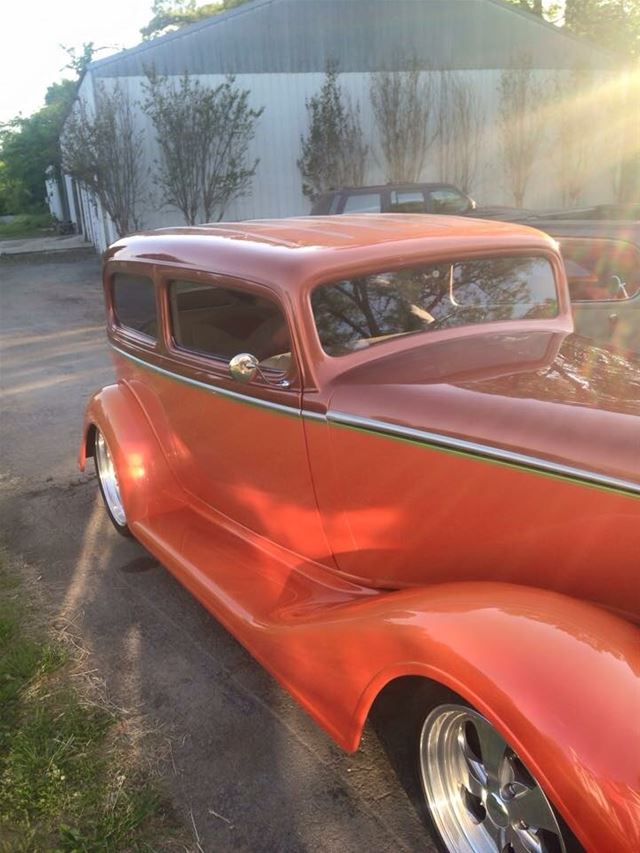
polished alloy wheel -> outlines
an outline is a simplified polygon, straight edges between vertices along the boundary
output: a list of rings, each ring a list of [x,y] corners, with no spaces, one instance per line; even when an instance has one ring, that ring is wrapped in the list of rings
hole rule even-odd
[[[452,853],[553,853],[565,853],[565,846],[555,813],[541,788],[515,753],[487,720],[472,709],[461,705],[448,704],[437,706],[426,718],[420,735],[420,772],[423,789],[432,818],[445,844]]]
[[[110,513],[117,525],[121,527],[126,527],[126,517],[121,497],[117,475],[109,449],[102,433],[97,429],[95,441],[95,453],[96,467],[104,498]]]

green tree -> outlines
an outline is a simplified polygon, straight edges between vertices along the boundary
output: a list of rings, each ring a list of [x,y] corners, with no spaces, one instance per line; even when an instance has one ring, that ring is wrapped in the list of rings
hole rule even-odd
[[[370,98],[378,135],[379,145],[387,180],[391,182],[414,182],[420,179],[430,150],[437,136],[437,122],[435,93],[430,74],[424,72],[414,58],[407,71],[379,71],[372,75],[370,86]]]
[[[68,63],[63,67],[75,72],[78,78],[81,78],[97,52],[106,49],[103,47],[95,48],[94,42],[88,42],[83,44],[80,50],[73,47],[68,47],[62,46],[69,58]]]
[[[76,95],[77,80],[63,80],[48,87],[43,107],[28,117],[18,116],[0,128],[0,210],[10,213],[29,212],[43,207],[45,200],[45,177],[47,168],[52,166],[56,177],[60,175],[61,165],[60,136],[63,125]],[[79,78],[92,60],[95,50],[91,41],[83,45],[79,52],[74,48],[65,48],[70,62],[64,67],[75,71]]]
[[[618,85],[610,89],[602,106],[609,115],[612,137],[612,151],[617,147],[621,153],[620,163],[614,165],[613,172],[615,198],[620,201],[632,201],[640,198],[640,110],[638,106],[640,87],[640,0],[566,0],[565,15],[565,26],[574,34],[587,38],[618,56],[622,65],[627,65],[627,72],[619,75]]]
[[[355,186],[363,183],[368,148],[364,142],[359,119],[359,111],[348,102],[338,82],[338,72],[335,64],[328,64],[324,83],[319,93],[305,101],[309,120],[308,134],[301,137],[301,158],[297,161],[302,177],[302,193],[312,201],[325,191],[347,185]]]
[[[56,174],[60,173],[61,158],[59,140],[62,125],[75,95],[75,81],[66,80],[49,86],[45,98],[45,105],[31,116],[26,118],[19,116],[11,121],[0,130],[0,159],[3,163],[2,176],[0,183],[0,205],[14,212],[27,212],[43,205],[45,198],[45,173],[48,166],[53,166]]]
[[[640,57],[640,0],[566,0],[564,16],[566,28],[574,34],[588,38],[600,46],[617,54],[622,60]]]
[[[146,97],[143,107],[154,123],[160,155],[155,178],[165,204],[176,207],[183,213],[187,224],[194,225],[202,215],[204,222],[221,219],[230,201],[248,194],[259,160],[250,161],[248,155],[249,146],[254,136],[256,123],[264,109],[253,110],[249,105],[249,91],[235,87],[235,77],[230,76],[214,90],[185,74],[177,83],[150,70],[147,74]]]
[[[147,25],[141,28],[140,32],[144,40],[155,38],[199,21],[240,5],[248,0],[219,0],[199,6],[196,5],[196,0],[154,0],[152,7],[153,16]]]
[[[548,22],[555,23],[561,15],[562,8],[564,4],[563,2],[553,2],[549,0],[508,0],[506,1],[516,6],[522,10],[530,13]]]
[[[77,103],[65,123],[62,140],[63,166],[66,173],[73,176],[97,197],[113,222],[119,235],[123,236],[141,227],[139,208],[144,195],[145,175],[143,163],[143,133],[135,127],[135,106],[126,90],[118,82],[112,90],[99,83],[96,92],[96,109],[93,115],[83,99]]]
[[[543,4],[542,0],[517,0],[517,5],[524,10],[532,13],[541,18],[544,16]]]

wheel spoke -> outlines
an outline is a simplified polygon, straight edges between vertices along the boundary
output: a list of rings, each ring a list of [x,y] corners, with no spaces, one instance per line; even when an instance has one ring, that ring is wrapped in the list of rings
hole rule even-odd
[[[486,785],[481,782],[467,766],[466,778],[462,784],[476,797],[482,799],[486,791]]]
[[[460,796],[468,814],[475,823],[480,824],[486,819],[486,810],[482,801],[482,796],[470,792],[469,788],[462,786],[460,792]]]
[[[495,845],[496,851],[503,851],[507,842],[506,831],[488,818],[483,822],[482,826]]]
[[[449,850],[477,850],[486,853],[565,853],[564,841],[552,808],[534,778],[523,763],[489,722],[472,709],[457,705],[442,705],[433,709],[425,721],[421,735],[421,762],[425,795],[433,820]]]
[[[530,833],[524,833],[515,829],[514,827],[509,827],[506,834],[507,842],[506,849],[511,853],[542,853],[543,848],[540,845],[540,841]]]
[[[511,821],[515,824],[519,822],[533,829],[540,830],[546,830],[558,835],[558,825],[550,806],[540,787],[536,786],[516,796],[508,802],[508,810]]]
[[[482,763],[485,770],[490,785],[496,786],[499,783],[501,766],[505,757],[507,747],[504,740],[490,724],[484,720],[474,722],[479,741]]]
[[[481,761],[478,744],[469,744],[468,733],[470,726],[469,722],[463,722],[459,727],[456,742],[459,753],[460,760],[456,762],[459,768],[461,784],[477,797],[481,797],[486,789],[486,773]],[[471,728],[475,739],[475,726]]]

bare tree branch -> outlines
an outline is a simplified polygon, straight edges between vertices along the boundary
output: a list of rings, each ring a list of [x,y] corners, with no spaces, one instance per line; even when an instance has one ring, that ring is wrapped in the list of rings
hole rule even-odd
[[[471,194],[478,172],[483,122],[483,107],[476,91],[460,74],[454,71],[441,71],[440,78],[438,128],[440,159],[440,176],[443,180],[453,183],[466,193]]]
[[[111,91],[103,84],[97,84],[95,113],[90,112],[84,100],[78,100],[65,124],[61,141],[64,171],[86,186],[100,201],[121,237],[142,227],[139,209],[145,189],[146,176],[143,167],[143,153],[142,130],[136,130],[134,107],[128,92],[118,82]]]
[[[586,96],[591,83],[591,76],[587,68],[576,68],[568,72],[557,71],[551,84],[554,101],[554,144],[552,148],[552,155],[556,168],[557,182],[560,189],[563,206],[573,206],[578,203],[587,180],[589,155],[592,147],[593,131],[592,126],[593,118],[592,107]]]
[[[176,83],[150,69],[147,73],[146,98],[143,107],[154,123],[160,154],[155,179],[162,192],[164,203],[179,208],[188,224],[195,224],[201,214],[204,221],[221,220],[230,201],[248,194],[259,160],[248,161],[248,148],[254,136],[257,119],[262,115],[263,109],[253,110],[248,105],[249,91],[237,88],[232,75],[214,89],[204,86],[187,73]]]
[[[538,154],[543,134],[543,89],[535,80],[530,56],[523,56],[510,68],[504,69],[501,75],[499,85],[499,127],[502,145],[502,154],[508,183],[516,206],[521,207],[524,201],[527,186]]]
[[[437,130],[431,127],[435,113],[433,87],[430,79],[415,64],[409,71],[380,71],[372,75],[370,95],[387,180],[391,182],[415,182],[419,179],[423,171],[428,153],[437,135]]]

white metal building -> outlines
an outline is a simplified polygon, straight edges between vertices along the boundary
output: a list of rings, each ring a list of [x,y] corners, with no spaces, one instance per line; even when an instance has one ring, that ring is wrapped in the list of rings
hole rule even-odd
[[[232,203],[224,217],[229,220],[305,214],[310,208],[301,191],[301,178],[296,162],[300,155],[300,138],[307,130],[306,100],[320,89],[328,61],[338,62],[341,86],[359,106],[363,129],[371,148],[366,183],[379,183],[385,178],[375,154],[376,142],[369,97],[370,77],[374,71],[406,68],[415,60],[432,75],[443,69],[457,70],[471,81],[486,119],[480,171],[472,193],[481,203],[511,204],[503,173],[495,124],[501,70],[515,66],[527,55],[541,78],[553,71],[585,66],[604,81],[616,72],[612,55],[500,0],[253,0],[245,5],[89,65],[78,94],[92,104],[96,83],[125,82],[133,98],[141,98],[146,67],[153,66],[159,74],[178,76],[186,71],[214,87],[234,73],[237,85],[250,91],[250,102],[255,108],[264,107],[253,144],[253,156],[260,159],[251,194]],[[71,218],[97,248],[104,249],[117,235],[97,201],[67,176],[65,184]],[[553,206],[560,202],[550,163],[550,145],[541,154],[529,184],[526,206]],[[149,201],[143,217],[146,228],[184,223],[180,212]],[[605,169],[592,171],[583,201],[608,201],[611,197],[610,177]],[[139,122],[145,133],[146,156],[150,167],[157,156],[154,127],[140,107]],[[435,156],[426,164],[422,180],[441,180]]]

